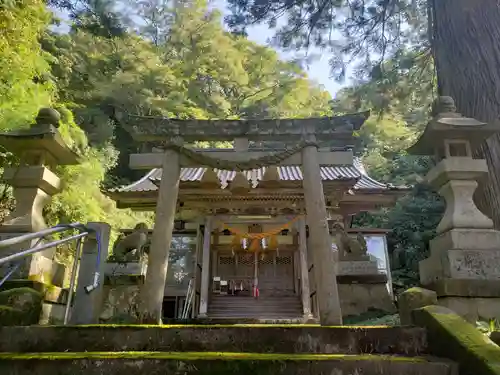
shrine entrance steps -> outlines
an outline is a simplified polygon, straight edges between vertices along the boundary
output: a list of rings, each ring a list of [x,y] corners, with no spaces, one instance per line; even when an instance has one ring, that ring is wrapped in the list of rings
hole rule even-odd
[[[457,366],[450,361],[429,356],[429,350],[425,329],[409,327],[324,327],[308,325],[224,325],[202,326],[185,325],[181,326],[134,326],[24,327],[0,327],[0,375],[145,375],[233,375],[351,375],[355,374],[372,375],[458,375]]]
[[[267,297],[263,296],[258,298],[247,296],[213,295],[209,304],[208,315],[209,319],[215,319],[220,320],[227,319],[233,321],[241,319],[246,319],[264,321],[289,321],[301,323],[303,319],[302,305],[299,296],[283,296]]]

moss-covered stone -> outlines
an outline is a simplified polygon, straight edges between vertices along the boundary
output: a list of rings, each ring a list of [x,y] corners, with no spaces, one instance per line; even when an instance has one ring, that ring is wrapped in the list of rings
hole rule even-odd
[[[345,316],[343,319],[343,323],[346,325],[354,325],[358,324],[365,325],[364,321],[365,322],[373,320],[382,318],[392,314],[382,310],[375,309],[371,309],[361,314],[357,315]]]
[[[42,303],[43,297],[41,293],[31,288],[17,288],[6,290],[0,292],[0,326],[23,325],[29,325],[38,323],[42,307]]]
[[[423,288],[415,287],[407,290],[400,295],[398,299],[398,304],[400,319],[402,325],[412,325],[412,316],[411,314],[413,310],[427,306],[433,305],[437,305],[437,294],[433,291]]]
[[[25,320],[25,314],[23,311],[14,308],[10,306],[0,305],[0,326],[16,326],[23,325]]]
[[[277,375],[281,374],[292,375],[321,375],[325,374],[348,375],[358,373],[368,375],[399,375],[403,374],[422,375],[456,375],[456,365],[446,362],[437,362],[424,358],[412,358],[393,356],[363,355],[341,355],[307,354],[300,355],[209,352],[174,353],[170,352],[134,352],[118,353],[68,353],[20,354],[4,353],[0,354],[0,373],[8,375],[13,374],[19,375],[35,373],[41,375],[57,374],[62,375],[81,375],[121,374],[125,372],[129,375],[150,374],[193,375],[197,374],[211,375],[242,374]]]
[[[62,304],[66,303],[68,296],[68,289],[64,289],[54,285],[43,283],[39,281],[35,280],[30,280],[16,279],[14,280],[8,280],[0,287],[0,291],[6,291],[12,289],[29,288],[34,290],[40,293],[43,297],[44,301],[52,303],[58,303]]]
[[[360,354],[364,353],[383,354],[418,355],[427,353],[425,329],[413,327],[336,327],[328,328],[317,326],[263,325],[207,326],[130,326],[111,325],[101,326],[97,325],[81,327],[6,327],[0,329],[0,351],[19,352],[44,351],[50,352],[63,351],[77,352],[82,351],[116,351],[120,350],[135,351],[141,350],[169,352],[178,351],[216,352],[295,353]]]
[[[478,331],[475,327],[468,323],[461,317],[452,311],[440,306],[429,306],[413,311],[412,316],[414,322],[420,326],[427,328],[429,345],[432,354],[443,357],[449,358],[459,363],[462,374],[500,375],[500,347],[492,342],[489,338]]]

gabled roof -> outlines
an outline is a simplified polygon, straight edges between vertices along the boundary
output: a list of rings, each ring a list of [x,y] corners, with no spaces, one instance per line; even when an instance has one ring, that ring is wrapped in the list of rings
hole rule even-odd
[[[402,190],[389,184],[382,183],[375,180],[368,175],[360,159],[355,157],[353,165],[321,166],[321,176],[323,181],[338,181],[358,179],[354,186],[354,190],[362,191],[365,190],[370,191],[375,190],[379,191]],[[155,183],[162,179],[162,168],[156,168],[147,173],[143,178],[129,185],[110,190],[115,193],[144,192],[156,191],[158,188]],[[303,178],[300,166],[279,166],[278,171],[281,181],[301,181]],[[207,168],[199,167],[197,168],[182,168],[180,178],[181,182],[189,182],[200,181]],[[218,170],[214,170],[221,181],[221,187],[224,188],[236,175],[236,171]],[[248,180],[252,181],[255,186],[261,180],[266,168],[264,168],[244,172]]]

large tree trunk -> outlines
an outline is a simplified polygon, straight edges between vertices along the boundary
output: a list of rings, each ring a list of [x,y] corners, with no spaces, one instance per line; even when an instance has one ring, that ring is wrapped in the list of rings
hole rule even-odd
[[[500,111],[500,8],[498,0],[428,0],[431,7],[433,36],[432,45],[437,70],[439,94],[454,97],[458,112],[485,122],[498,122]],[[493,219],[496,228],[500,228],[500,135],[495,135],[486,141],[479,150],[476,150],[477,155],[487,160],[490,170],[489,180],[481,184],[476,195],[476,200],[479,208]]]

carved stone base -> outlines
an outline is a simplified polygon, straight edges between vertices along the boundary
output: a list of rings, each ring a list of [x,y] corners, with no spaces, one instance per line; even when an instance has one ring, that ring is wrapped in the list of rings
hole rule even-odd
[[[124,263],[106,262],[104,269],[104,275],[111,278],[121,276],[145,276],[147,271],[147,259],[146,261],[130,262]]]
[[[500,298],[484,298],[478,297],[474,298],[466,297],[458,297],[438,297],[438,304],[454,311],[468,321],[473,324],[480,320],[484,321],[488,321],[491,319],[497,319],[500,315]]]
[[[422,285],[427,286],[443,279],[496,280],[500,280],[500,236],[500,232],[494,230],[488,229],[481,230],[477,229],[455,229],[442,233],[430,242],[430,248],[431,256],[420,262],[419,266],[420,270],[420,278]]]
[[[474,159],[471,157],[449,157],[442,160],[433,168],[427,173],[426,180],[446,199],[446,209],[442,219],[435,230],[438,234],[454,228],[472,229],[488,229],[493,228],[493,223],[491,219],[486,216],[476,207],[473,196],[478,184],[477,180],[487,175],[488,169],[486,161],[481,159]]]
[[[42,166],[25,166],[20,168],[6,168],[2,177],[5,181],[14,187],[13,192],[16,202],[15,210],[5,219],[2,226],[9,228],[9,231],[21,231],[34,232],[47,228],[42,212],[44,207],[50,202],[52,196],[61,191],[61,182],[58,176],[46,167]]]
[[[347,261],[344,259],[339,262],[337,276],[347,275],[372,275],[378,273],[378,269],[377,262],[369,260],[369,256],[367,260],[357,260]]]

